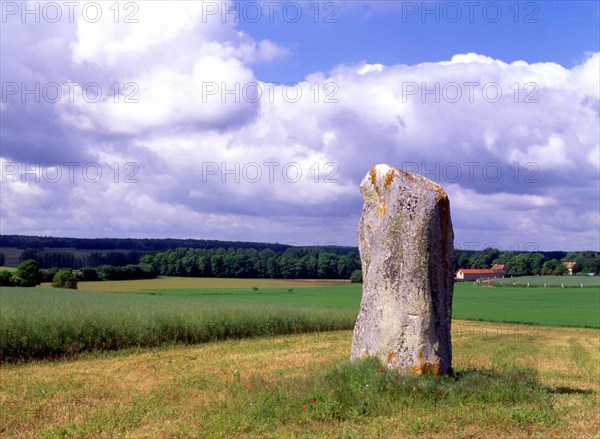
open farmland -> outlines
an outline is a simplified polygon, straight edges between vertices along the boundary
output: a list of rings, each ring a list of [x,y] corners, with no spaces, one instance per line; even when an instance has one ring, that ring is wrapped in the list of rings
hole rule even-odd
[[[573,287],[578,288],[591,288],[600,288],[600,276],[575,275],[571,276],[525,276],[521,277],[500,279],[491,281],[495,286],[503,286],[530,287],[559,287],[563,286],[567,288]]]
[[[254,287],[261,288],[282,288],[287,289],[291,288],[312,287],[349,284],[348,280],[322,280],[266,279],[222,278],[165,277],[160,277],[155,279],[86,282],[80,284],[80,290],[94,292],[141,292],[153,290],[196,289],[213,289],[234,288],[249,289]],[[43,287],[51,287],[49,283],[40,285]]]
[[[557,326],[578,326],[600,328],[600,288],[555,288],[492,287],[484,284],[465,283],[456,284],[453,305],[453,317],[457,319],[480,320],[498,322],[528,323]]]
[[[5,361],[50,358],[98,350],[114,350],[133,347],[148,347],[174,343],[190,344],[232,338],[241,338],[353,328],[360,301],[361,285],[332,281],[309,282],[280,280],[162,278],[157,280],[81,283],[78,291],[47,288],[0,288],[0,360]],[[594,288],[494,288],[461,283],[455,285],[454,318],[458,319],[600,328],[600,292]],[[101,289],[105,292],[87,291],[88,287]]]
[[[359,297],[344,287],[328,287],[327,294],[323,295],[319,287],[289,291],[283,288],[259,290],[222,289],[170,290],[149,291],[145,294],[102,293],[45,288],[5,288],[1,289],[0,332],[0,354],[3,361],[10,360],[53,357],[95,350],[112,350],[138,346],[148,347],[168,343],[197,343],[228,338],[236,338],[353,328]]]

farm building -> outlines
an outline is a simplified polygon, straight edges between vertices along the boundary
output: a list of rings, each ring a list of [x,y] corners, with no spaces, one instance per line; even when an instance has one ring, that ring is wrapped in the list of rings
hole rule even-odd
[[[505,277],[506,273],[506,269],[504,264],[494,264],[491,268],[498,276],[496,277]]]
[[[484,279],[501,278],[505,275],[491,269],[459,269],[454,277],[458,280],[471,281],[473,280]]]
[[[573,268],[575,267],[576,263],[577,262],[564,262],[563,264],[568,270],[568,274],[571,275],[573,274]]]

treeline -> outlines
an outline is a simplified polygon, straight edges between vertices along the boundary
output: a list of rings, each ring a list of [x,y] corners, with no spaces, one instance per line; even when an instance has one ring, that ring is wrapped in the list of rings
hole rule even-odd
[[[157,273],[150,265],[142,264],[132,264],[124,266],[116,267],[109,265],[104,265],[97,267],[84,267],[78,270],[74,270],[70,268],[59,268],[55,267],[47,269],[40,268],[39,264],[34,260],[30,259],[22,262],[14,273],[7,270],[0,270],[0,286],[11,287],[32,287],[38,285],[43,282],[52,282],[52,286],[62,288],[72,288],[77,289],[77,283],[81,281],[118,280],[151,279],[156,277]]]
[[[288,249],[279,253],[269,249],[260,250],[250,249],[178,249],[145,256],[141,258],[141,265],[151,266],[159,275],[172,276],[199,277],[277,278],[300,279],[310,278],[333,279],[349,279],[353,271],[360,269],[360,260],[357,252],[350,251],[345,254],[340,254],[320,248],[310,247],[299,247]]]
[[[64,268],[74,269],[81,280],[150,278],[158,275],[200,277],[297,278],[350,278],[352,272],[361,269],[357,247],[332,246],[296,247],[280,244],[185,239],[131,239],[109,238],[96,239],[47,237],[12,235],[0,235],[0,247],[18,247],[23,249],[20,260],[35,260],[41,269]],[[600,273],[600,253],[591,251],[577,252],[502,252],[493,248],[487,248],[481,251],[454,249],[454,269],[465,268],[489,268],[494,264],[505,264],[509,276],[564,274],[569,271],[562,262],[576,262],[573,273]],[[0,254],[0,263],[4,255]]]
[[[104,264],[97,267],[84,267],[74,270],[74,278],[78,281],[149,279],[158,276],[245,278],[326,279],[350,279],[353,274],[353,281],[360,281],[358,272],[361,265],[358,254],[354,251],[343,254],[327,251],[321,248],[304,247],[302,248],[291,248],[279,253],[268,249],[259,251],[254,249],[179,249],[143,256],[138,264],[129,264],[122,266],[116,266]],[[20,265],[33,262],[41,270],[40,282],[51,282],[59,270],[72,267],[61,265],[45,269],[36,259],[29,259]],[[7,277],[5,285],[19,285],[14,281]]]
[[[244,248],[260,250],[269,249],[278,252],[284,251],[292,246],[278,243],[266,243],[189,239],[153,239],[147,238],[143,239],[125,238],[79,238],[12,235],[0,235],[0,247],[14,247],[22,249],[41,249],[48,248],[57,249],[61,248],[68,249],[93,250],[136,250],[142,252],[156,252],[179,248],[205,248],[209,249],[224,248]],[[348,248],[341,246],[331,246],[331,251],[340,252]]]
[[[489,268],[495,264],[505,264],[508,276],[545,275],[559,275],[568,274],[568,269],[563,262],[576,262],[572,273],[600,273],[600,253],[591,251],[575,252],[502,252],[493,248],[487,248],[481,251],[469,251],[455,250],[454,255],[455,268]]]
[[[105,253],[99,252],[63,251],[52,251],[40,249],[25,249],[20,256],[21,261],[30,260],[35,260],[41,268],[66,267],[76,269],[84,267],[97,267],[102,265],[123,266],[133,264],[138,264],[141,258],[145,253],[136,250],[132,251],[109,251]]]

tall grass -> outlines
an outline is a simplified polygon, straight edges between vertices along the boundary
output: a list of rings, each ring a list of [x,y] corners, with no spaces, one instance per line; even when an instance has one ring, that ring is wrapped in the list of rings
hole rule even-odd
[[[2,290],[0,305],[0,362],[59,357],[100,350],[112,350],[136,347],[151,347],[169,343],[199,343],[218,340],[353,328],[356,312],[351,309],[334,309],[323,307],[226,301],[220,300],[219,296],[161,296],[78,292],[54,289],[43,289],[7,288]]]
[[[129,293],[85,292],[83,283],[78,291],[44,288],[0,288],[0,362],[62,357],[92,351],[155,346],[171,343],[199,343],[217,340],[353,328],[360,301],[361,286],[353,284],[299,288],[280,287],[274,288],[166,288]],[[600,327],[600,290],[593,288],[489,288],[461,282],[455,286],[453,313],[454,318],[550,325]],[[147,288],[163,284],[148,281]]]

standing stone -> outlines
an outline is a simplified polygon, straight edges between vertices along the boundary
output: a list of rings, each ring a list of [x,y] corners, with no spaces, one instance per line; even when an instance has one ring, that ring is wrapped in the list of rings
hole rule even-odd
[[[386,367],[416,374],[447,374],[451,368],[451,313],[453,289],[453,234],[448,196],[440,186],[424,177],[381,164],[371,169],[362,182],[360,187],[364,200],[362,215],[358,231],[358,240],[363,272],[363,288],[361,305],[354,330],[351,353],[351,360],[375,355]]]

